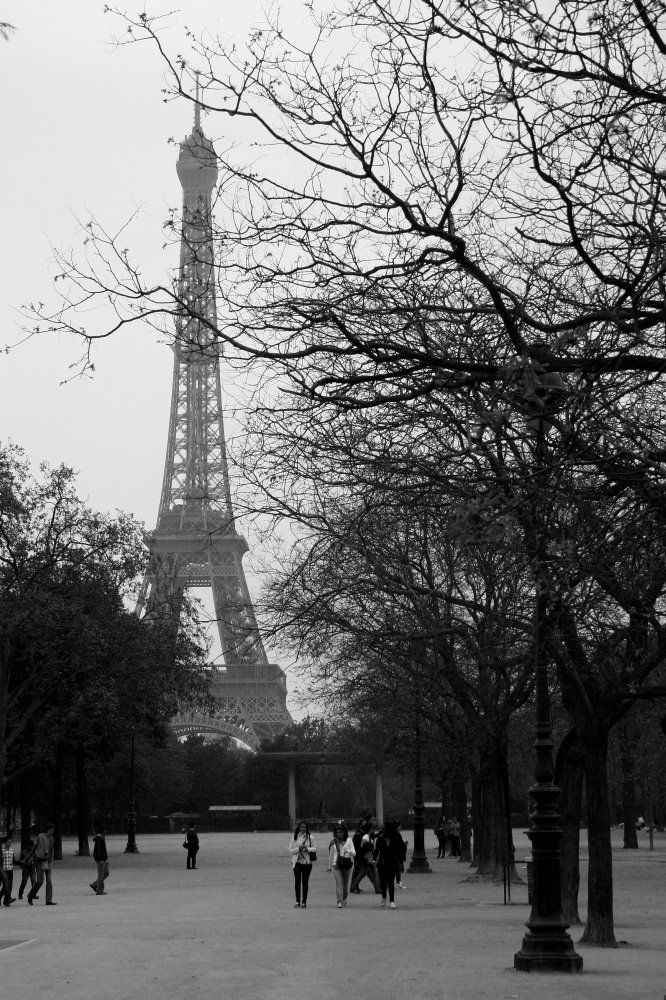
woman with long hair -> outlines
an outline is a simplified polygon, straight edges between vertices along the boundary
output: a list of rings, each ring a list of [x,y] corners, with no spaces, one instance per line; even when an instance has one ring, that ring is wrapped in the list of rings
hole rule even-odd
[[[307,903],[309,879],[312,869],[312,856],[316,856],[316,843],[310,832],[308,824],[302,820],[296,827],[289,845],[289,852],[292,856],[296,902],[295,907],[306,908]]]
[[[337,908],[347,905],[350,884],[352,876],[353,862],[356,852],[352,839],[348,834],[346,827],[341,822],[334,826],[334,835],[330,846],[328,872],[333,871],[335,880]]]
[[[387,889],[391,909],[395,909],[394,891],[396,878],[400,881],[400,866],[404,844],[398,830],[399,823],[389,820],[385,824],[375,842],[374,856],[376,860],[382,898],[380,903],[384,908],[386,904]]]

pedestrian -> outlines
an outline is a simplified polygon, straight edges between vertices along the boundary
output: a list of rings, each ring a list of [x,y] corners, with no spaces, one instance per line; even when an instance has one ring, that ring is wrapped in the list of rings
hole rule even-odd
[[[46,880],[46,905],[57,905],[53,900],[52,867],[54,844],[54,823],[47,823],[43,832],[38,835],[35,847],[36,881],[29,893],[27,898],[29,905],[33,905],[33,901],[42,885]]]
[[[191,822],[183,845],[187,850],[186,869],[196,869],[197,866],[196,861],[199,848],[199,838],[197,833],[195,824]]]
[[[4,906],[10,906],[16,899],[12,896],[13,886],[13,873],[15,861],[14,854],[13,836],[11,831],[0,841],[2,854],[2,863],[0,881],[0,897]]]
[[[355,886],[356,880],[361,868],[361,843],[364,831],[365,819],[359,819],[356,830],[352,836],[352,840],[356,854],[354,859],[353,866],[350,892],[358,894],[364,891]],[[334,842],[334,837],[329,844],[329,853],[331,847]]]
[[[105,838],[105,827],[100,825],[96,828],[96,832],[93,842],[93,858],[96,864],[97,872],[97,879],[89,885],[95,891],[96,895],[105,895],[104,883],[109,874],[108,855]]]
[[[406,888],[402,880],[402,876],[405,870],[406,858],[407,858],[408,842],[402,837],[401,826],[401,821],[396,821],[396,832],[400,842],[400,864],[397,878],[396,885],[402,889]]]
[[[352,839],[356,853],[350,891],[355,894],[361,893],[360,884],[363,878],[367,876],[372,883],[375,893],[379,894],[380,890],[374,858],[374,834],[372,823],[366,819]]]
[[[451,856],[458,858],[461,856],[460,845],[461,829],[461,825],[457,817],[457,816],[452,817],[450,838],[451,850]]]
[[[381,895],[381,905],[385,907],[386,903],[387,890],[391,909],[396,909],[394,897],[396,877],[400,879],[400,862],[404,846],[404,842],[398,831],[398,824],[394,821],[388,820],[376,839],[374,855],[379,876]]]
[[[446,852],[445,817],[441,814],[433,831],[435,835],[438,843],[438,850],[437,859],[444,858]]]
[[[294,877],[295,897],[295,908],[301,907],[306,909],[307,903],[309,882],[313,860],[316,860],[316,843],[310,832],[308,824],[303,820],[296,827],[288,849],[292,857],[292,864]]]
[[[444,847],[443,856],[448,856],[452,856],[452,844],[451,839],[453,831],[453,823],[452,819],[447,819],[444,824],[444,832],[445,842]],[[446,844],[447,840],[449,844],[449,851],[448,855],[446,855]]]
[[[333,872],[335,878],[337,907],[347,906],[349,888],[351,881],[355,851],[352,839],[348,834],[346,827],[341,822],[334,827],[334,838],[330,846],[328,872]]]
[[[17,863],[22,870],[22,876],[17,896],[19,900],[23,899],[24,890],[29,879],[32,887],[36,885],[35,847],[35,840],[29,839],[26,846],[21,852]]]

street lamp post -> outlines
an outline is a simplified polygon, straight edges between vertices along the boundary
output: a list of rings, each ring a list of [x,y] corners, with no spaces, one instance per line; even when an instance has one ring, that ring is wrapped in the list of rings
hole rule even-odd
[[[421,755],[420,724],[417,716],[415,727],[415,791],[413,831],[414,839],[414,846],[412,858],[408,869],[409,873],[432,873],[425,851],[425,809],[423,801],[422,786]]]
[[[321,793],[320,816],[320,828],[322,832],[326,831],[328,824],[328,819],[326,803],[324,797],[324,775],[325,755],[322,751],[320,755],[321,771]]]
[[[131,741],[130,768],[130,793],[128,817],[128,838],[124,853],[139,853],[136,843],[136,819],[134,789],[135,738],[134,732],[132,732]]]
[[[535,584],[534,639],[536,709],[534,786],[528,792],[536,804],[528,834],[531,844],[533,880],[532,907],[521,949],[514,956],[514,969],[529,972],[582,972],[583,959],[575,951],[562,912],[561,879],[561,849],[562,833],[558,811],[559,789],[554,782],[552,727],[548,686],[548,662],[544,631],[545,598],[547,589],[545,576],[546,556],[541,521],[540,503],[547,480],[546,449],[543,420],[539,418],[536,442],[536,483],[537,495],[534,506],[535,536]]]
[[[344,821],[347,822],[347,786],[348,778],[347,774],[343,774],[341,778],[343,791],[343,799],[342,804],[343,808],[342,812]]]

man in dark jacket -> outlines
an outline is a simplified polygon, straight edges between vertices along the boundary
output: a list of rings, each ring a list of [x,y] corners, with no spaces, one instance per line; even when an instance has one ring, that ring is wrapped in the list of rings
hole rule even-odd
[[[196,869],[196,858],[199,848],[199,840],[195,824],[191,823],[186,836],[187,852],[187,856],[186,869]]]
[[[97,869],[97,880],[89,884],[96,893],[96,895],[105,895],[104,882],[109,874],[108,856],[105,838],[105,827],[99,826],[96,831],[96,834],[93,840],[93,857],[95,861]]]

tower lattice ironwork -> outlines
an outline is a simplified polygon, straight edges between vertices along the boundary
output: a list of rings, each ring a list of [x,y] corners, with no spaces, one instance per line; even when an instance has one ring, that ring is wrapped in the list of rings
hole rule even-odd
[[[218,344],[214,332],[217,326],[212,218],[212,197],[218,175],[217,158],[212,144],[203,134],[197,102],[193,130],[180,145],[177,172],[184,191],[178,291],[181,312],[176,322],[171,410],[164,476],[156,528],[150,537],[151,570],[145,578],[139,599],[139,610],[167,597],[171,606],[178,615],[186,588],[211,588],[224,663],[224,667],[211,667],[211,690],[216,699],[217,711],[181,713],[171,724],[176,733],[224,733],[256,748],[262,739],[274,737],[292,721],[286,705],[286,678],[279,666],[269,663],[258,627],[241,560],[249,545],[235,527],[224,430]]]

